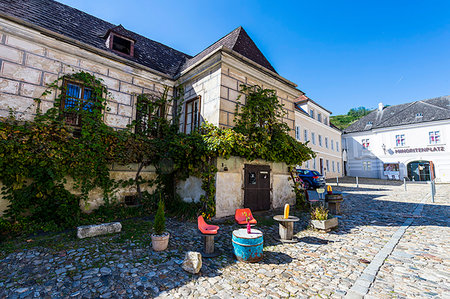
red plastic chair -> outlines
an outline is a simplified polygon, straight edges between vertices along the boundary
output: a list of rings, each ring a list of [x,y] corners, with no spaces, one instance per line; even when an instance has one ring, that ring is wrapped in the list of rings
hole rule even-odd
[[[249,223],[252,225],[256,225],[257,223],[256,218],[255,220],[249,208],[245,208],[243,209],[236,209],[235,214],[235,220],[239,225],[243,225],[247,224],[246,215],[243,213],[246,213],[249,218]]]
[[[202,234],[209,235],[213,235],[217,234],[218,230],[219,230],[219,226],[207,224],[202,216],[199,216],[198,219],[198,228],[201,232]]]
[[[218,234],[219,226],[207,224],[202,216],[198,216],[198,228],[200,231],[203,237],[203,249],[201,250],[202,254],[202,256],[206,258],[215,257],[221,254],[217,251],[215,251],[214,241],[214,237]]]

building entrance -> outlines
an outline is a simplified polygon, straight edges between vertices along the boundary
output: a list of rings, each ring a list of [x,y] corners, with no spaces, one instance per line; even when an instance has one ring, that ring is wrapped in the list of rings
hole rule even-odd
[[[429,181],[435,178],[433,163],[430,161],[414,161],[407,164],[408,178],[413,181]]]

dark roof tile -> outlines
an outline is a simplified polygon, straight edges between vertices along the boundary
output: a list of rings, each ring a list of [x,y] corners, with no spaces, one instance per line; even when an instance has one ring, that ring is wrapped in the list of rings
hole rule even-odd
[[[372,129],[389,127],[434,121],[450,119],[450,95],[436,98],[386,107],[380,111],[378,109],[373,111],[359,120],[352,124],[343,131],[346,133],[368,131]],[[421,116],[416,116],[417,114],[421,114]]]
[[[202,59],[222,46],[235,51],[240,54],[249,59],[273,72],[277,73],[275,70],[243,28],[240,26],[195,56],[191,59],[187,60],[185,64],[182,66],[181,71],[186,69],[195,64]]]
[[[174,77],[181,71],[193,65],[212,52],[222,46],[231,49],[275,73],[275,70],[248,35],[243,28],[239,27],[194,57],[181,52],[162,44],[125,29],[122,25],[117,26],[81,11],[53,0],[0,0],[0,11],[33,24],[103,50],[119,55],[121,55],[108,49],[105,42],[110,30],[135,40],[134,57],[124,57],[137,63],[168,75]]]
[[[105,41],[107,32],[112,29],[121,31],[117,33],[123,34],[135,40],[135,56],[128,59],[145,66],[166,74],[170,76],[174,76],[180,67],[190,56],[167,46],[127,30],[121,26],[117,26],[71,7],[52,0],[2,0],[0,3],[0,11],[6,14],[16,17],[33,24],[74,39],[103,50],[119,55],[106,47]]]

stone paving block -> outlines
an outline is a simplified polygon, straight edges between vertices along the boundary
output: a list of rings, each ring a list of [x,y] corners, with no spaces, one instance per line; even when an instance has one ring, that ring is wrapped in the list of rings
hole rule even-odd
[[[116,233],[121,231],[122,226],[120,222],[115,222],[111,223],[107,223],[96,225],[81,226],[77,228],[77,237],[81,239],[83,238],[92,237],[105,234]]]

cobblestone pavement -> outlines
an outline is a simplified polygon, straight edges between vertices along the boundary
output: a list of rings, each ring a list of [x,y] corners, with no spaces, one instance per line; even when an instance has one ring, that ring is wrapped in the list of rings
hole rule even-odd
[[[275,240],[279,230],[269,217],[260,216],[258,228],[263,231],[265,240],[264,259],[257,264],[237,263],[232,254],[231,243],[231,233],[236,227],[229,222],[220,224],[221,233],[216,239],[216,247],[223,253],[219,258],[205,259],[200,275],[187,274],[180,266],[185,251],[200,249],[201,241],[195,223],[168,220],[168,229],[171,233],[169,248],[166,252],[152,252],[149,237],[135,239],[125,238],[124,234],[79,240],[71,236],[62,245],[36,246],[6,254],[0,254],[0,298],[50,297],[74,297],[97,298],[123,297],[198,298],[284,298],[289,297],[337,298],[345,296],[374,257],[406,220],[413,217],[412,213],[422,199],[429,198],[429,185],[409,185],[406,193],[401,185],[391,182],[371,180],[360,180],[360,188],[355,188],[353,183],[345,183],[333,189],[345,192],[338,230],[325,234],[308,228],[308,215],[299,214],[301,221],[297,222],[295,228],[299,242],[292,244],[281,244]],[[416,217],[382,266],[366,297],[385,298],[450,298],[449,246],[450,236],[449,221],[450,201],[448,197],[450,185],[437,185],[438,195],[434,204],[428,199],[420,216]]]

